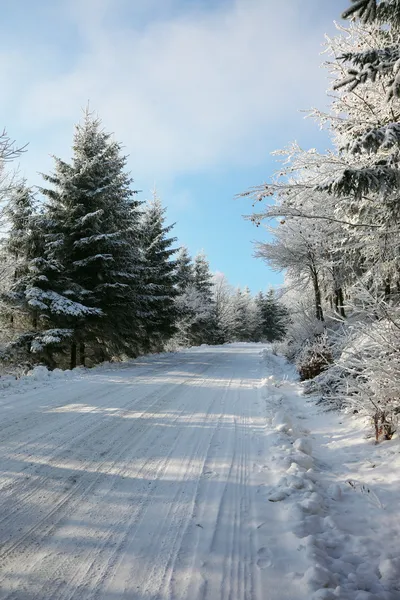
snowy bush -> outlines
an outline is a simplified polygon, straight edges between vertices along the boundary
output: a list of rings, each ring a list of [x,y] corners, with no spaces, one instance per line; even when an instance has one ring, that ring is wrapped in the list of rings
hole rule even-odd
[[[368,416],[374,429],[376,441],[383,439],[391,439],[397,428],[400,414],[400,392],[398,383],[400,378],[400,309],[386,306],[383,302],[376,306],[375,318],[359,318],[345,325],[333,335],[331,331],[329,351],[334,359],[334,364],[326,364],[321,373],[305,384],[305,393],[316,393],[321,397],[322,401],[361,415]],[[323,353],[327,341],[323,341],[322,348],[307,347],[299,358],[298,364],[304,379],[304,369],[324,366]]]
[[[349,334],[348,341],[338,362],[346,376],[341,382],[339,389],[342,393],[349,408],[371,417],[375,430],[376,442],[382,438],[390,440],[397,428],[400,412],[400,392],[399,388],[400,370],[400,346],[399,333],[400,323],[397,319],[400,314],[399,309],[391,309],[389,317],[373,322],[365,322],[353,327]]]
[[[305,344],[324,332],[324,322],[316,319],[312,307],[312,297],[309,289],[304,292],[304,296],[297,290],[290,278],[286,277],[286,284],[282,295],[282,299],[290,313],[291,319],[288,325],[285,338],[282,342],[276,342],[274,346],[274,351],[284,355],[289,361],[295,361],[298,356],[303,349]]]
[[[302,381],[312,379],[327,369],[332,362],[332,352],[328,342],[327,334],[325,332],[318,336],[312,341],[307,344],[297,357],[296,364],[300,377]]]

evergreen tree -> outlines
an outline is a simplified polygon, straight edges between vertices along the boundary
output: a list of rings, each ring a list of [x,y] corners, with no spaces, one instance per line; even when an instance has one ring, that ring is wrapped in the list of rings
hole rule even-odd
[[[217,328],[215,313],[215,307],[213,299],[213,280],[206,257],[203,253],[199,253],[195,258],[193,266],[185,247],[181,248],[177,260],[176,271],[178,296],[176,302],[178,317],[177,327],[178,331],[176,342],[183,345],[198,345],[204,343],[212,344],[221,339]]]
[[[259,309],[261,316],[261,325],[257,337],[257,341],[269,341],[267,342],[279,341],[284,338],[289,320],[289,313],[285,306],[279,302],[276,298],[274,290],[270,289],[265,296],[262,292],[257,295],[255,301]]]
[[[234,315],[233,332],[233,339],[236,341],[248,341],[248,299],[245,293],[239,288],[237,288],[233,297],[233,311]]]
[[[163,344],[173,335],[176,330],[177,311],[174,300],[178,294],[177,285],[176,262],[170,259],[177,250],[170,247],[177,239],[167,237],[174,225],[164,226],[166,209],[162,207],[161,201],[154,192],[153,200],[146,205],[142,221],[142,247],[144,259],[144,279],[149,295],[148,304],[149,316],[145,321],[145,334],[144,347],[145,351],[156,350],[161,351]]]
[[[193,284],[194,273],[193,272],[193,266],[191,258],[188,252],[188,250],[185,246],[181,246],[178,251],[175,263],[176,287],[178,294],[182,294],[186,290],[189,285]]]
[[[205,303],[212,303],[212,299],[213,277],[208,264],[207,258],[204,252],[199,252],[195,257],[194,261],[193,276],[193,282],[196,290],[201,294],[204,299]]]
[[[14,264],[9,288],[3,295],[3,303],[12,328],[11,334],[12,340],[7,349],[10,356],[35,354],[37,360],[42,360],[52,368],[56,365],[52,352],[64,345],[72,337],[71,322],[76,317],[84,318],[94,313],[91,309],[70,299],[64,291],[66,282],[60,264],[46,257],[46,235],[48,231],[48,220],[43,213],[35,213],[32,194],[25,184],[20,184],[11,194],[6,210],[10,228],[3,244],[6,255],[12,259]]]
[[[223,273],[217,272],[213,278],[213,293],[214,311],[217,329],[220,335],[218,343],[222,343],[231,342],[234,338],[234,327],[235,323],[234,318],[234,313],[233,292],[232,287]]]
[[[25,180],[19,184],[10,192],[10,196],[5,208],[5,214],[9,228],[8,234],[3,241],[4,258],[12,261],[12,280],[16,281],[21,275],[27,271],[29,259],[36,254],[35,250],[36,242],[33,230],[33,220],[35,212],[33,195],[31,191],[27,186]]]
[[[256,298],[252,296],[248,287],[245,288],[245,293],[247,297],[247,341],[259,341],[258,338],[259,332],[262,326],[262,315],[261,310],[256,301]]]
[[[21,310],[21,298],[17,297],[15,289],[10,295],[10,288],[15,286],[16,282],[28,272],[30,259],[35,255],[34,238],[32,227],[34,211],[34,201],[31,191],[24,181],[15,186],[10,192],[4,211],[8,227],[7,236],[3,238],[1,256],[4,270],[2,281],[2,287],[5,292],[2,297],[2,317],[5,321],[5,326],[10,326],[14,329],[23,327],[24,316]],[[14,331],[8,332],[13,337]]]
[[[216,342],[220,337],[220,333],[217,329],[217,325],[215,315],[215,307],[213,299],[213,278],[205,252],[199,252],[195,257],[193,271],[193,289],[195,294],[202,305],[202,310],[198,313],[198,317],[191,327],[191,335],[193,342],[197,344],[204,343],[211,344]]]
[[[345,61],[351,64],[351,68],[347,72],[346,77],[334,85],[337,89],[344,86],[348,86],[349,91],[353,91],[356,87],[369,81],[375,82],[378,78],[385,78],[388,99],[400,96],[400,72],[398,63],[400,56],[397,37],[400,29],[400,0],[351,0],[352,5],[342,14],[343,18],[359,18],[365,23],[377,24],[384,33],[386,44],[382,47],[356,48],[340,57]]]
[[[51,184],[52,188],[43,188],[42,193],[49,199],[46,208],[49,231],[46,240],[45,256],[47,261],[60,266],[56,279],[57,287],[64,290],[70,301],[87,309],[69,313],[68,325],[72,329],[71,368],[76,364],[76,349],[79,342],[81,364],[85,359],[85,343],[89,342],[99,360],[116,353],[136,354],[143,334],[142,318],[146,313],[146,292],[143,283],[143,266],[140,251],[139,202],[135,200],[131,187],[132,180],[125,171],[126,159],[121,153],[121,146],[102,130],[100,120],[86,111],[83,122],[76,126],[71,164],[55,158],[55,170],[53,175],[44,175],[44,179]]]
[[[366,123],[352,132],[348,130],[348,138],[345,150],[359,158],[358,164],[345,169],[340,176],[336,176],[323,188],[337,195],[343,197],[351,195],[361,199],[372,193],[380,194],[384,198],[396,192],[400,185],[399,169],[400,163],[399,145],[400,141],[399,105],[400,91],[400,0],[353,0],[352,5],[344,14],[345,18],[360,18],[365,24],[361,29],[350,29],[353,45],[337,56],[347,69],[344,78],[342,66],[333,88],[337,90],[345,89],[348,95],[355,97],[360,93],[360,85],[368,88],[367,92],[376,88],[382,101],[386,99],[389,110],[387,119],[381,120],[374,99],[364,95],[365,106],[370,110],[369,120],[363,122],[359,117],[359,124]],[[354,31],[358,31],[358,36],[354,36]]]

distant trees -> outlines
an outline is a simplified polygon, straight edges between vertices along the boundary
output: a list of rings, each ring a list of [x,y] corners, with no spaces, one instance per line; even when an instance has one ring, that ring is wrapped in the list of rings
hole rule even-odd
[[[270,289],[265,296],[261,291],[255,298],[248,289],[233,288],[223,273],[216,272],[212,277],[205,254],[200,253],[191,261],[186,248],[180,248],[177,260],[177,276],[180,293],[177,297],[176,304],[179,317],[177,324],[178,331],[175,337],[177,343],[182,345],[215,344],[240,341],[245,342],[257,341],[270,342],[280,340],[284,337],[289,321],[289,315],[285,306],[278,300],[274,291]]]

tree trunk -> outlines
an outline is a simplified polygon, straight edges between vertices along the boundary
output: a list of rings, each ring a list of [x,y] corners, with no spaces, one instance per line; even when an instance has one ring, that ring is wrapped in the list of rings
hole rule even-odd
[[[70,368],[71,370],[75,368],[77,364],[77,346],[76,342],[72,342],[71,346],[70,363]]]
[[[85,350],[85,344],[84,342],[80,342],[79,349],[80,366],[86,366],[85,363],[86,359]]]
[[[344,296],[342,288],[339,288],[338,292],[339,306],[340,315],[344,318],[346,318],[346,316],[344,306]]]
[[[324,321],[324,319],[321,301],[321,293],[319,285],[317,272],[313,269],[311,271],[314,290],[315,300],[315,313],[317,320]]]
[[[389,301],[390,300],[391,292],[391,283],[390,278],[387,278],[385,282],[384,295],[385,301]]]
[[[342,288],[339,288],[335,290],[335,307],[336,311],[341,317],[346,318],[346,316],[344,308],[344,297]]]

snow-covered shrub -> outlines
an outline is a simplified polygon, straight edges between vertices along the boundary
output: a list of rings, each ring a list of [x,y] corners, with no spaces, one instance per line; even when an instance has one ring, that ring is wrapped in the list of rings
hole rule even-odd
[[[313,301],[312,292],[308,286],[300,290],[295,286],[290,278],[286,275],[285,280],[285,285],[281,291],[281,300],[288,310],[291,318],[287,326],[285,339],[281,342],[274,342],[274,350],[279,354],[283,354],[289,361],[293,362],[304,348],[305,344],[324,332],[325,323],[315,317],[313,305]]]
[[[346,405],[353,410],[370,416],[374,425],[376,440],[385,439],[391,439],[397,427],[400,414],[400,309],[389,309],[386,317],[372,322],[359,323],[351,328],[348,334],[348,340],[338,361],[338,365],[346,375],[341,382],[337,389],[344,395]]]
[[[318,375],[312,379],[306,380],[305,379],[303,389],[305,394],[313,394],[318,395],[319,399],[318,402],[335,409],[343,409],[344,401],[342,394],[343,385],[346,378],[346,374],[345,370],[334,363],[330,365]]]
[[[368,314],[358,314],[335,331],[329,330],[329,343],[326,336],[322,343],[322,348],[313,353],[312,346],[307,346],[297,360],[301,376],[305,380],[304,366],[311,369],[324,363],[321,357],[326,344],[333,360],[332,364],[325,363],[321,373],[304,385],[305,393],[317,393],[323,402],[370,418],[375,433],[376,441],[383,439],[391,439],[398,426],[400,415],[400,308],[388,306],[382,301],[375,304],[374,317],[368,308]]]
[[[298,356],[296,362],[296,366],[302,381],[312,379],[327,369],[333,360],[332,353],[326,332],[319,335],[312,341],[308,342]]]

